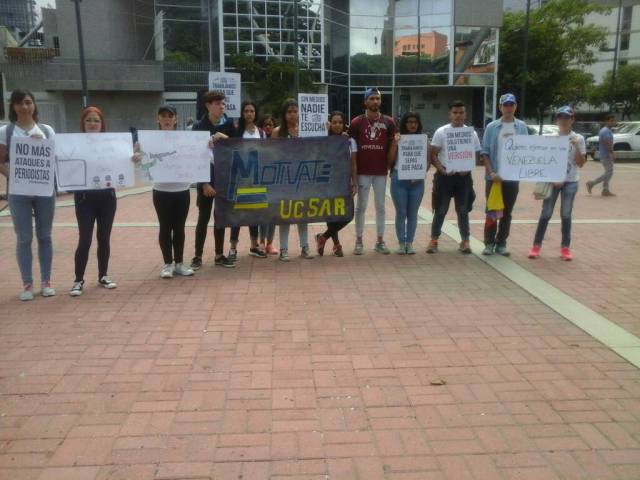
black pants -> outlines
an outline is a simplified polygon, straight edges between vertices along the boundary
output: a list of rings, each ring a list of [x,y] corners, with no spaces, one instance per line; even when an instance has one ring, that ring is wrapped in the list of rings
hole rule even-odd
[[[498,220],[487,217],[485,222],[484,235],[484,241],[485,245],[490,245],[505,246],[509,235],[512,218],[512,212],[518,196],[519,188],[519,182],[515,181],[502,181],[502,190],[504,205],[505,206],[502,218]],[[492,183],[491,181],[486,181],[486,198],[488,198]]]
[[[475,195],[473,189],[473,182],[471,174],[465,174],[459,173],[451,175],[444,175],[436,173],[433,180],[434,210],[434,215],[431,230],[431,239],[438,239],[441,234],[441,229],[450,206],[450,200],[454,197],[454,204],[457,215],[458,227],[462,240],[468,240],[470,236],[469,218],[469,214]]]
[[[83,281],[88,260],[89,252],[92,243],[94,222],[97,226],[97,250],[99,279],[107,274],[110,255],[110,238],[117,205],[117,201],[114,189],[106,189],[102,190],[90,190],[74,193],[75,209],[79,232],[79,240],[75,255],[75,282]]]
[[[327,222],[327,230],[321,235],[327,239],[331,238],[336,246],[340,244],[338,232],[348,225],[351,222],[347,221],[348,222]]]
[[[153,189],[153,201],[160,225],[159,234],[159,243],[165,264],[179,263],[183,263],[183,258],[185,238],[185,225],[188,214],[190,203],[190,194],[189,190],[174,192],[160,191]]]
[[[233,244],[237,244],[239,240],[240,228],[242,227],[232,227],[230,234],[230,242]],[[249,226],[250,239],[258,241],[259,236],[259,228],[256,224],[256,226]]]
[[[209,220],[211,219],[213,204],[213,197],[206,197],[203,193],[200,184],[197,189],[197,204],[199,211],[195,235],[195,256],[201,258],[203,254],[204,244],[206,239]],[[224,227],[218,228],[214,226],[214,246],[216,256],[222,255],[224,250],[224,241],[225,231]]]

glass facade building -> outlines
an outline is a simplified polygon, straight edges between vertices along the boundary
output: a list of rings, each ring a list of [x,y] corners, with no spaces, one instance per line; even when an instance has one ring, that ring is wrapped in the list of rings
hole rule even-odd
[[[154,0],[155,16],[161,15],[165,68],[165,88],[169,91],[194,91],[205,87],[208,70],[230,69],[231,57],[240,54],[251,55],[258,61],[290,61],[294,60],[294,6],[297,2],[298,57],[313,73],[314,81],[322,85],[330,97],[330,107],[342,110],[353,116],[362,111],[362,95],[366,87],[377,86],[383,92],[383,111],[397,116],[409,110],[419,111],[429,129],[446,121],[447,102],[460,97],[470,106],[472,124],[482,128],[494,112],[498,37],[503,1],[488,2],[498,4],[499,19],[458,19],[466,4],[483,3],[470,0],[297,0]]]

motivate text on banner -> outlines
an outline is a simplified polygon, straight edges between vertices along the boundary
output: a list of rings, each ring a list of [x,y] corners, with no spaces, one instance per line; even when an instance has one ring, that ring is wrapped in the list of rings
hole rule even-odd
[[[255,225],[271,223],[278,224],[336,221],[349,221],[353,216],[353,202],[351,194],[351,167],[348,138],[343,136],[331,136],[322,138],[249,140],[231,139],[218,142],[215,148],[215,224],[221,226]]]
[[[401,136],[398,145],[397,172],[398,171],[398,180],[425,180],[428,165],[427,156],[427,149],[428,139],[426,134],[406,134]]]
[[[567,171],[569,141],[567,136],[550,136],[516,135],[505,139],[500,153],[499,170],[499,176],[504,180],[512,180],[530,182],[561,182],[565,180]]]
[[[56,164],[58,180],[58,185],[61,190],[74,191],[93,189],[118,188],[134,186],[134,165],[132,161],[133,150],[131,133],[113,133],[105,132],[103,133],[84,133],[56,134]]]
[[[53,140],[14,136],[11,142],[9,188],[9,193],[17,195],[42,196],[53,196],[54,186],[55,153]]]
[[[208,146],[209,132],[203,131],[162,131],[158,130],[148,131],[140,130],[137,135],[140,146],[141,160],[139,164],[141,172],[141,179],[158,182],[180,182],[187,183],[210,182],[210,164],[211,152]]]
[[[463,127],[455,128],[451,127],[444,130],[446,141],[445,156],[446,160],[445,167],[448,172],[466,172],[475,170],[476,160],[476,153],[479,148],[479,142],[473,127]]]
[[[209,89],[222,92],[226,95],[225,102],[225,111],[228,116],[232,118],[239,118],[241,113],[240,111],[241,103],[241,74],[237,73],[219,72],[209,72]]]
[[[327,129],[326,125],[328,118],[328,94],[315,94],[301,93],[298,96],[299,112],[299,137],[315,137],[327,135]]]

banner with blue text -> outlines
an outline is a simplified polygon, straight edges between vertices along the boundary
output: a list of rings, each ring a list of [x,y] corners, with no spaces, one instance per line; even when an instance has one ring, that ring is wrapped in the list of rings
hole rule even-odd
[[[351,189],[351,164],[348,138],[343,136],[332,136],[323,138],[253,140],[249,139],[230,139],[217,142],[215,148],[215,225],[220,226],[231,226],[339,221],[351,221],[354,210]]]

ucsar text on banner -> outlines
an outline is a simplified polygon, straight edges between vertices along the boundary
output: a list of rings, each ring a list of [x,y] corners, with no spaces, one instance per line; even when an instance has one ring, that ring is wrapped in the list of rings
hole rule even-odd
[[[53,140],[14,136],[11,143],[9,185],[9,193],[15,195],[44,196],[48,197],[53,195],[54,185],[55,156]]]
[[[568,157],[569,141],[568,136],[539,136],[515,135],[505,139],[500,152],[499,169],[499,176],[504,180],[509,180],[531,182],[562,182],[566,179]]]
[[[339,221],[349,221],[353,216],[353,202],[351,192],[351,169],[349,139],[343,136],[331,136],[322,138],[249,140],[231,139],[217,142],[215,149],[215,223],[219,226],[231,226]]]

